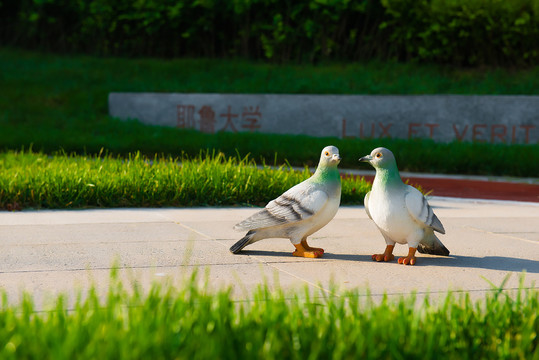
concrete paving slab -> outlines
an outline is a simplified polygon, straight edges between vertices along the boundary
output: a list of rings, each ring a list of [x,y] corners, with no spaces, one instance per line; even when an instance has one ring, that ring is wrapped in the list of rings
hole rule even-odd
[[[119,267],[140,268],[152,268],[194,265],[207,266],[242,263],[253,263],[252,259],[248,257],[238,258],[240,257],[222,256],[225,251],[215,251],[215,245],[206,241],[197,241],[189,242],[173,241],[146,243],[132,242],[103,244],[55,244],[51,245],[43,244],[31,246],[13,246],[0,248],[0,272],[50,272],[62,270],[109,269],[115,261]]]
[[[213,265],[203,268],[192,266],[165,266],[142,268],[133,268],[127,267],[117,270],[118,278],[129,292],[135,284],[146,291],[154,284],[166,284],[180,288],[187,282],[194,271],[199,271],[198,283],[203,288],[208,286],[213,290],[232,288],[234,296],[238,299],[251,299],[251,292],[259,286],[266,286],[272,291],[278,286],[294,291],[304,290],[306,285],[311,293],[317,293],[321,291],[315,286],[309,285],[286,273],[280,273],[270,265],[246,263],[240,264]],[[90,288],[94,287],[100,297],[104,301],[111,282],[110,269],[98,269],[94,268],[85,270],[67,270],[36,272],[22,272],[0,273],[0,288],[7,293],[9,302],[16,304],[22,299],[24,292],[32,295],[38,311],[52,308],[59,294],[65,294],[68,308],[73,309],[78,296],[85,297]],[[206,278],[206,269],[208,273]]]
[[[145,209],[89,209],[85,210],[53,210],[35,211],[9,212],[9,216],[0,216],[0,226],[5,225],[13,226],[14,225],[36,225],[43,224],[48,225],[59,224],[63,225],[72,224],[114,223],[131,223],[154,222],[163,222],[165,221],[158,212],[150,212]]]
[[[56,224],[46,225],[42,224],[34,225],[30,224],[26,225],[0,226],[3,239],[0,246],[14,245],[65,244],[86,244],[109,243],[136,242],[167,241],[177,241],[206,240],[201,235],[188,229],[180,227],[176,224],[163,222],[159,223],[108,223]],[[96,231],[101,235],[96,237]]]
[[[284,290],[308,288],[314,295],[322,293],[339,296],[346,290],[358,289],[364,295],[367,285],[375,298],[385,293],[394,296],[415,292],[445,295],[448,289],[470,291],[473,297],[481,297],[491,289],[489,281],[499,286],[507,275],[511,276],[505,287],[510,290],[518,287],[520,272],[526,271],[525,286],[539,287],[539,203],[529,203],[432,198],[430,202],[448,232],[439,237],[452,253],[448,258],[420,254],[416,267],[406,267],[395,263],[374,263],[370,255],[383,251],[385,244],[374,224],[368,219],[363,207],[341,207],[334,220],[310,238],[310,244],[327,250],[322,259],[304,259],[291,256],[293,247],[287,239],[268,239],[249,246],[239,255],[230,254],[228,248],[244,234],[234,231],[233,225],[255,212],[257,208],[127,209],[0,212],[0,289],[6,291],[11,301],[19,300],[22,289],[30,292],[43,307],[59,293],[67,293],[72,302],[78,290],[84,293],[93,283],[105,294],[109,281],[110,271],[115,261],[120,268],[121,277],[125,282],[136,281],[147,289],[152,282],[168,282],[180,287],[186,276],[198,269],[202,275],[208,269],[208,282],[212,290],[232,285],[234,296],[239,300],[248,299],[253,289],[264,283],[274,286],[276,279]],[[407,253],[406,247],[397,245],[395,254],[400,257]]]

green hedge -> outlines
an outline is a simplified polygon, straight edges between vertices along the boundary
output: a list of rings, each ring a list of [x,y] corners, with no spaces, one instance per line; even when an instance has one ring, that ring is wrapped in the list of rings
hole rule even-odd
[[[352,60],[385,59],[415,60],[462,65],[533,65],[539,63],[539,0],[294,0],[15,0],[0,2],[0,40],[2,44],[62,52],[79,52],[97,55],[174,57],[182,56],[203,57],[244,57],[284,62],[292,61],[311,62],[327,59],[348,61]]]
[[[4,32],[4,42],[12,38],[15,44],[53,50],[86,52],[96,54],[159,56],[204,56],[208,57],[235,56],[281,60],[297,59],[303,61],[311,61],[321,57],[367,57],[363,53],[382,39],[378,29],[384,9],[379,1],[367,1],[355,2],[343,0],[308,1],[272,0],[58,0],[22,0],[19,5],[4,5],[7,21],[7,13],[12,12],[12,17],[17,19],[13,27]]]
[[[399,55],[407,59],[418,59],[431,62],[448,62],[460,65],[502,64],[506,65],[537,64],[539,57],[539,0],[382,0],[389,19],[381,24],[381,28],[389,30],[389,39],[400,52]]]

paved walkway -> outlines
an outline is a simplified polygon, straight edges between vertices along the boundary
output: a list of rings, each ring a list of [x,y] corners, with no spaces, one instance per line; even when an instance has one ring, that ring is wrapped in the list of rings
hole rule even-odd
[[[121,269],[120,275],[128,281],[135,279],[145,287],[154,281],[169,281],[177,285],[196,268],[208,268],[210,285],[214,288],[232,285],[237,299],[249,298],[250,290],[266,281],[273,287],[277,278],[284,289],[302,289],[307,286],[313,293],[341,294],[344,290],[358,287],[363,295],[367,286],[375,297],[388,293],[391,297],[417,290],[419,294],[445,294],[448,289],[469,291],[474,297],[482,296],[491,288],[487,280],[499,286],[507,275],[512,275],[504,287],[510,289],[518,287],[519,272],[526,269],[525,285],[539,287],[539,203],[463,200],[433,197],[430,201],[448,234],[439,236],[452,254],[448,258],[419,254],[417,265],[413,267],[390,263],[374,263],[370,255],[385,248],[383,239],[366,215],[363,207],[342,207],[333,221],[313,236],[309,244],[325,248],[326,252],[321,260],[291,257],[293,247],[287,239],[265,240],[247,247],[241,255],[232,255],[227,249],[244,234],[233,231],[231,226],[258,210],[252,208],[140,209],[0,212],[0,287],[7,291],[10,301],[16,302],[23,289],[33,293],[39,308],[45,307],[58,292],[68,293],[71,303],[77,290],[85,291],[92,282],[104,292],[108,283],[111,266],[116,259]],[[408,249],[397,244],[395,255],[405,255]],[[331,287],[332,280],[337,289]]]

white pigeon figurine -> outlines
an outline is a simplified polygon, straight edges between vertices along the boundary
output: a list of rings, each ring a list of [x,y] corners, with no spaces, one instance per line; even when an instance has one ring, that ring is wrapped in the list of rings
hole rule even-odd
[[[266,238],[289,238],[296,249],[293,254],[294,256],[314,258],[322,257],[324,249],[310,247],[307,243],[307,237],[325,226],[335,215],[339,207],[341,195],[341,179],[337,167],[340,161],[339,150],[334,146],[327,146],[322,151],[318,166],[314,174],[309,178],[291,188],[277,198],[269,202],[264,209],[235,225],[234,229],[248,231],[246,235],[231,247],[230,251],[235,254],[241,251],[245,246]]]
[[[414,265],[416,261],[415,253],[416,249],[421,253],[449,256],[449,251],[434,234],[434,230],[445,235],[444,227],[427,202],[426,198],[414,187],[404,184],[400,177],[395,158],[391,151],[382,147],[373,150],[371,154],[358,159],[362,162],[368,162],[375,168],[376,172],[371,191],[365,197],[364,202],[367,215],[373,220],[385,239],[387,245],[384,254],[374,254],[371,258],[375,261],[390,261],[394,259],[393,251],[395,243],[408,244],[409,250],[408,256],[397,260],[399,264]]]

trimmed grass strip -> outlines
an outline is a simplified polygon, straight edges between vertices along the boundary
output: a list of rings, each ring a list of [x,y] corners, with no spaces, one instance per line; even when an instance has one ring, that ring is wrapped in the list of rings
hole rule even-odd
[[[137,153],[122,158],[109,155],[99,156],[71,156],[64,154],[50,156],[42,153],[20,152],[8,152],[0,154],[0,208],[11,210],[27,208],[45,208],[130,207],[155,207],[174,206],[179,207],[249,205],[263,206],[269,201],[310,176],[309,170],[295,171],[286,166],[275,168],[266,165],[258,166],[252,159],[235,157],[227,158],[221,153],[205,153],[193,158],[184,157],[178,158],[156,156],[149,158]],[[360,178],[344,178],[342,204],[361,204],[370,184]]]

